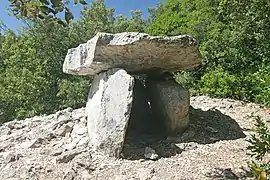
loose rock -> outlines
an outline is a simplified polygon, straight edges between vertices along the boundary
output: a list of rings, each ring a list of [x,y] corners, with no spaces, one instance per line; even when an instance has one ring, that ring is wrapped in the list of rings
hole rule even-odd
[[[31,148],[38,148],[42,146],[40,145],[44,145],[47,144],[48,141],[45,139],[41,137],[38,138],[32,142],[30,146],[28,147]]]
[[[64,153],[59,157],[57,158],[57,162],[60,163],[66,163],[70,162],[73,158],[82,152],[84,151],[72,150],[74,151],[69,151]]]
[[[159,156],[158,155],[155,151],[156,150],[151,149],[153,148],[147,147],[145,149],[144,155],[146,159],[155,160],[157,160]]]
[[[59,136],[66,136],[66,134],[71,133],[71,132],[73,128],[73,124],[69,122],[68,124],[65,124],[58,129],[56,130],[56,134]]]

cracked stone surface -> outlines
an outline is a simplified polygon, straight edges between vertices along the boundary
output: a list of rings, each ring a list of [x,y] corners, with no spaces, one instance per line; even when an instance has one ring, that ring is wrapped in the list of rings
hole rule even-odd
[[[134,78],[130,75],[123,69],[110,69],[110,70],[95,76],[90,89],[87,102],[86,107],[88,122],[88,131],[90,143],[91,147],[97,151],[107,154],[114,157],[119,157],[124,143],[127,128],[130,117],[132,105],[133,96]]]
[[[112,68],[121,68],[130,73],[140,73],[152,71],[165,72],[173,72],[193,68],[201,64],[201,58],[195,39],[188,35],[183,35],[167,37],[153,36],[144,33],[128,32],[115,34],[103,33],[99,33],[91,39],[86,44],[81,44],[77,47],[68,50],[63,66],[63,72],[75,75],[94,75]]]

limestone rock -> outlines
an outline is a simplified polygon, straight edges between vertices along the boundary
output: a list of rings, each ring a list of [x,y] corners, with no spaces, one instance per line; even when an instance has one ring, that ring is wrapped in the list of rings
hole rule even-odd
[[[142,136],[135,139],[126,138],[125,145],[130,152],[125,154],[122,159],[111,158],[102,155],[96,156],[95,151],[88,146],[83,145],[79,146],[81,140],[84,145],[88,138],[86,134],[80,135],[76,133],[81,131],[74,130],[74,137],[59,136],[55,137],[57,129],[71,122],[78,126],[73,129],[84,126],[86,128],[84,109],[86,108],[75,109],[71,112],[72,116],[70,120],[68,113],[58,118],[56,114],[37,116],[11,123],[20,124],[22,128],[14,128],[11,130],[8,126],[9,122],[3,123],[0,127],[0,180],[38,179],[42,180],[67,179],[81,180],[86,179],[99,179],[137,180],[140,178],[149,178],[152,180],[183,179],[187,179],[187,173],[190,179],[216,179],[217,176],[221,179],[253,179],[246,177],[246,172],[249,171],[247,163],[250,159],[245,149],[249,144],[247,140],[253,132],[247,130],[254,125],[254,117],[248,117],[249,114],[259,115],[264,119],[269,118],[269,114],[265,114],[265,108],[253,103],[247,103],[230,99],[218,99],[205,96],[199,97],[191,97],[190,120],[190,125],[183,135],[175,136],[173,141],[170,137],[169,142],[161,140],[156,141],[156,136]],[[154,149],[159,156],[158,161],[147,161],[144,157],[144,153],[145,147],[150,147]],[[65,144],[78,143],[74,149],[70,150],[65,150]],[[228,176],[231,168],[238,178]],[[38,148],[29,148],[34,139]],[[172,145],[177,146],[180,152],[176,154]],[[211,138],[218,138],[218,141],[210,141]],[[218,132],[209,129],[208,126],[218,130]],[[58,123],[56,129],[51,128]],[[269,162],[269,155],[265,161]],[[62,114],[67,111],[61,110]],[[267,122],[268,128],[270,124]],[[39,142],[38,138],[42,138]]]
[[[149,36],[148,34],[131,32],[118,33],[120,34],[99,33],[94,37],[84,44],[79,45],[77,48],[69,49],[63,65],[63,70],[65,73],[77,75],[94,75],[112,68],[122,68],[129,72],[145,72],[152,71],[173,72],[181,70],[188,69],[198,66],[201,62],[200,54],[196,44],[195,39],[187,35],[182,35],[169,37]]]
[[[159,159],[158,158],[158,155],[155,151],[155,150],[149,147],[146,147],[145,150],[144,155],[146,159],[155,160]]]
[[[76,172],[74,169],[70,169],[64,176],[63,179],[66,180],[74,180],[76,176],[77,173]]]
[[[152,178],[155,173],[155,169],[147,168],[139,168],[141,169],[137,169],[137,173],[140,180],[152,180]]]
[[[4,156],[4,161],[5,163],[9,163],[15,161],[20,157],[16,156],[16,154],[10,153],[6,153]]]
[[[76,146],[78,147],[82,147],[80,146],[85,147],[87,146],[89,141],[88,136],[81,138],[77,144]]]
[[[71,137],[74,138],[78,136],[85,135],[87,135],[87,128],[86,128],[81,124],[75,124],[73,127],[72,134],[71,132]]]
[[[43,145],[47,144],[48,142],[45,138],[41,137],[38,138],[34,140],[33,141],[30,145],[29,148],[38,148],[42,146]]]
[[[67,163],[71,161],[74,157],[83,152],[82,150],[70,150],[72,151],[68,151],[60,155],[60,157],[58,157],[56,161],[59,163]]]
[[[63,153],[63,149],[61,148],[55,148],[57,149],[53,149],[50,153],[51,156],[57,156],[62,154]]]
[[[86,110],[88,115],[88,132],[90,139],[90,145],[99,152],[102,152],[110,156],[114,156],[119,157],[122,150],[123,142],[124,144],[125,135],[131,111],[133,96],[134,78],[126,73],[126,71],[121,69],[112,69],[96,76],[93,81],[88,97],[88,101],[86,106]]]
[[[185,151],[189,150],[193,150],[197,148],[198,148],[198,144],[194,142],[190,142],[188,143],[183,143],[175,144],[176,146],[182,150],[186,150]]]
[[[14,120],[14,124],[13,122],[8,123],[8,127],[12,130],[13,129],[21,129],[25,127],[25,125],[23,125],[15,121]]]
[[[69,133],[71,133],[73,128],[73,124],[69,122],[70,123],[65,124],[58,129],[56,130],[56,134],[59,136],[64,136]]]
[[[190,98],[188,90],[187,90],[180,85],[173,81],[166,81],[148,80],[147,85],[148,90],[150,95],[151,106],[153,113],[155,116],[157,121],[161,121],[165,123],[166,129],[166,133],[169,134],[181,133],[187,128],[189,121],[189,112]]]

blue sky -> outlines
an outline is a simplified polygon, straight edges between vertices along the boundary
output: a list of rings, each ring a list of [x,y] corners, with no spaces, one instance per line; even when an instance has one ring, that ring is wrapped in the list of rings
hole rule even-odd
[[[128,15],[130,14],[130,10],[141,10],[143,13],[143,17],[147,18],[148,14],[148,8],[151,7],[155,7],[155,5],[159,2],[164,2],[164,0],[105,0],[107,7],[114,8],[115,10],[115,15],[121,14],[129,16]],[[18,20],[15,17],[7,15],[9,14],[7,10],[9,4],[8,0],[1,0],[0,11],[0,21],[3,21],[6,26],[14,30],[18,30],[23,24],[22,22]],[[82,6],[78,4],[79,5],[73,6],[75,5],[70,5],[70,8],[76,18],[80,17],[80,13],[79,13],[82,8]],[[87,2],[91,2],[93,0],[86,0]]]

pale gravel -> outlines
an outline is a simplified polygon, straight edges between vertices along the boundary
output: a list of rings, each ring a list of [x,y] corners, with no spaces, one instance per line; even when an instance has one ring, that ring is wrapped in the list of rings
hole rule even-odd
[[[185,133],[176,137],[170,137],[165,140],[157,141],[145,136],[139,137],[132,143],[132,139],[127,139],[126,148],[122,159],[117,159],[97,155],[93,152],[85,145],[61,152],[61,148],[65,147],[79,140],[77,139],[72,139],[68,133],[64,136],[60,136],[50,139],[48,133],[57,133],[61,128],[53,130],[54,124],[67,120],[73,124],[77,124],[86,129],[86,121],[84,115],[84,108],[72,111],[72,116],[77,118],[69,120],[68,116],[62,116],[65,118],[56,118],[59,114],[40,117],[36,117],[22,121],[16,125],[17,129],[11,129],[7,128],[9,123],[3,124],[0,128],[0,180],[13,179],[39,179],[43,180],[50,179],[71,179],[124,180],[152,180],[185,180],[224,179],[249,179],[245,176],[247,168],[247,163],[250,159],[247,153],[246,148],[248,144],[245,140],[250,136],[251,130],[255,122],[254,115],[259,115],[266,119],[269,126],[270,120],[270,115],[268,109],[256,104],[227,99],[222,99],[210,98],[206,96],[191,97],[191,107],[190,114],[191,124]],[[160,157],[158,160],[154,161],[144,159],[142,154],[147,145],[156,150]],[[39,137],[49,138],[49,141],[37,148],[33,148],[29,149],[29,145]],[[59,159],[64,158],[64,154],[77,154],[77,155],[67,163],[59,163]],[[8,162],[7,154],[16,156],[14,161]],[[85,140],[85,134],[81,134],[79,138]],[[142,140],[149,141],[145,143],[141,143]],[[61,155],[56,155],[60,151]],[[56,152],[55,156],[51,155]]]

